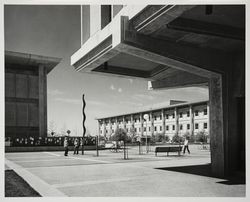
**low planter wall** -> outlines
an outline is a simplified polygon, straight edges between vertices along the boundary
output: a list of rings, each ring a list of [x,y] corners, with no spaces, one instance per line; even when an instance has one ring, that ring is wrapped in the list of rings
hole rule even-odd
[[[49,151],[64,151],[64,147],[60,146],[44,146],[28,147],[7,147],[9,146],[5,147],[5,152],[32,152]],[[96,146],[94,145],[90,146],[84,146],[84,150],[96,150]],[[69,146],[69,151],[73,151],[74,150],[74,146]],[[79,149],[79,152],[81,152],[81,146]],[[99,147],[99,151],[100,150],[104,148]]]

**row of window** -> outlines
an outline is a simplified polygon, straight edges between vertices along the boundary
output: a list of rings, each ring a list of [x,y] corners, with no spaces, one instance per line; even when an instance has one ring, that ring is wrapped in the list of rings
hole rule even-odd
[[[204,122],[203,125],[203,129],[207,129],[208,126],[206,122]],[[195,129],[199,129],[199,124],[197,123],[195,123],[194,127]],[[134,128],[135,132],[141,132],[141,128]],[[170,129],[170,127],[171,125],[166,125],[166,131],[169,131]],[[183,124],[180,124],[179,126],[179,130],[183,130]],[[191,129],[190,128],[190,124],[187,124],[187,130]],[[173,130],[175,130],[175,125],[172,125],[172,131]],[[157,131],[157,126],[155,126],[154,129],[154,131]],[[152,127],[148,127],[148,131],[150,132],[151,128]],[[162,130],[162,126],[160,126],[160,131],[159,129],[160,133]],[[146,132],[146,127],[144,127],[144,132]],[[114,129],[112,129],[112,133],[114,133]],[[128,129],[126,128],[125,129],[128,133]],[[108,133],[108,130],[106,130],[106,133]]]
[[[175,113],[171,114],[173,115],[167,114],[166,115],[166,119],[170,119],[169,118],[171,115],[174,120],[175,116]],[[199,116],[199,111],[197,110],[195,110],[194,113],[195,116]],[[203,115],[207,115],[207,109],[204,109],[203,111]],[[134,118],[135,123],[136,122],[140,122],[140,119],[138,118]],[[183,112],[180,112],[179,115],[180,118],[184,117],[183,116]],[[187,117],[190,117],[190,111],[187,111]],[[153,120],[157,120],[157,116],[152,117],[155,119]],[[162,116],[159,116],[160,120],[162,120]],[[123,121],[118,121],[119,124],[123,123],[121,122]],[[128,123],[128,120],[125,120],[126,123]],[[151,120],[149,116],[149,121]]]

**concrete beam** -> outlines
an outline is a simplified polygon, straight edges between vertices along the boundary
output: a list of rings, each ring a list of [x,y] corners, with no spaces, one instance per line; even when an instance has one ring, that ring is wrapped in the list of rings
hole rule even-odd
[[[186,87],[201,86],[208,85],[208,79],[196,75],[181,71],[179,71],[172,75],[170,76],[166,75],[166,78],[161,80],[153,81],[149,81],[149,86],[152,87],[148,90],[157,89],[166,89],[173,88]]]
[[[180,16],[185,12],[196,6],[193,5],[152,5],[146,7],[141,14],[137,15],[136,17],[132,19],[130,28],[131,28],[139,32],[147,35],[152,33],[163,26],[174,20]]]
[[[226,53],[222,51],[218,50],[213,50],[200,48],[192,46],[189,44],[179,43],[161,40],[137,33],[133,31],[126,30],[122,41],[122,45],[118,47],[119,51],[152,61],[173,68],[191,73],[199,76],[208,78],[213,77],[222,72],[226,69],[232,67],[233,54]]]
[[[168,28],[178,30],[185,31],[193,33],[209,35],[215,36],[219,36],[221,37],[234,39],[241,40],[245,40],[245,30],[240,28],[237,28],[229,26],[218,24],[211,23],[199,21],[200,20],[195,20],[183,18],[179,17],[181,18],[176,19],[168,24],[167,26]]]

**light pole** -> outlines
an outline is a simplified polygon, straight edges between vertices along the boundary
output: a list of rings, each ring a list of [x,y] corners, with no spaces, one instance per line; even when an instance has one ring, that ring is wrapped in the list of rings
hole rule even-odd
[[[148,153],[148,149],[147,138],[147,122],[149,118],[149,115],[148,114],[144,114],[143,118],[146,120],[146,153]]]

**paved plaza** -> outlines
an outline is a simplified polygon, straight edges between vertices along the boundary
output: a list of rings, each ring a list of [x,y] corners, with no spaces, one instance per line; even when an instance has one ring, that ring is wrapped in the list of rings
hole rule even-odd
[[[154,152],[154,147],[151,148],[151,152],[138,155],[138,147],[129,147],[129,160],[123,160],[123,153],[113,153],[108,150],[99,151],[99,157],[96,156],[96,151],[85,151],[85,155],[74,155],[71,151],[68,157],[64,157],[63,152],[5,153],[5,169],[13,169],[21,176],[38,192],[43,196],[109,197],[173,197],[185,197],[189,196],[194,197],[198,196],[203,197],[223,196],[224,197],[245,197],[245,184],[239,183],[229,183],[228,180],[211,177],[209,174],[210,152],[207,150],[200,150],[197,145],[190,145],[191,155],[187,154],[179,156],[175,153],[170,153],[168,157],[165,153],[159,153],[156,158]]]

